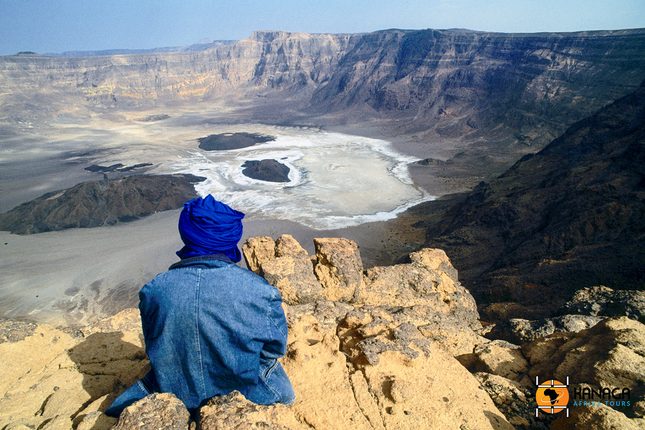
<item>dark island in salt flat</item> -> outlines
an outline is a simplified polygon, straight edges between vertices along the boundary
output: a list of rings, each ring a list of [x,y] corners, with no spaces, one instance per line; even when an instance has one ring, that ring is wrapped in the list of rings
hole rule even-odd
[[[238,133],[226,133],[210,135],[206,137],[197,139],[199,143],[199,148],[208,151],[238,149],[252,146],[258,143],[263,143],[275,140],[275,136],[264,135],[257,133],[252,133],[240,132]]]
[[[288,176],[290,171],[289,167],[273,159],[265,159],[263,160],[250,160],[245,162],[242,166],[244,168],[242,172],[244,175],[253,179],[272,182],[289,182],[289,178]]]

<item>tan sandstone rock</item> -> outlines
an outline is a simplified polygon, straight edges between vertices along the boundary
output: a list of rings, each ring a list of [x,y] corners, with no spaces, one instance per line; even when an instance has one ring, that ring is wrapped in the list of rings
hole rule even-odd
[[[279,290],[285,304],[294,305],[303,304],[319,300],[324,300],[325,296],[323,288],[314,275],[312,261],[308,258],[296,258],[289,256],[283,256],[264,262],[261,266],[264,278]]]
[[[261,274],[261,264],[275,258],[275,241],[271,238],[267,236],[261,237],[249,238],[242,246],[242,252],[245,258],[248,268],[256,274]]]
[[[571,409],[569,418],[564,415],[560,416],[552,423],[551,430],[604,430],[608,429],[625,430],[645,429],[645,419],[641,418],[632,419],[628,418],[622,413],[602,404],[591,406],[578,406]]]
[[[184,404],[172,394],[168,393],[156,393],[134,403],[125,409],[120,415],[117,424],[112,428],[115,430],[138,429],[188,430],[189,426],[190,415]]]
[[[0,428],[25,426],[31,428],[69,429],[93,411],[104,410],[115,396],[147,369],[147,360],[141,346],[140,323],[137,310],[128,310],[95,326],[83,330],[88,336],[78,340],[64,332],[45,325],[39,325],[31,335],[19,341],[0,344],[0,396]],[[79,417],[78,421],[72,422],[72,417]],[[110,331],[122,328],[127,331]]]
[[[308,254],[304,248],[290,235],[286,234],[283,234],[276,239],[275,246],[275,257],[309,258]]]
[[[645,384],[645,325],[637,321],[624,317],[603,320],[590,329],[565,336],[554,336],[538,340],[526,345],[522,349],[532,366],[529,373],[532,379],[536,376],[553,378],[563,381],[569,376],[572,384],[586,384],[596,387],[619,387],[634,388]]]
[[[267,429],[278,430],[306,430],[311,428],[295,419],[293,410],[289,407],[282,405],[263,406],[252,403],[245,399],[243,395],[235,391],[225,396],[217,397],[210,400],[200,411],[200,417],[199,426],[200,430],[226,430],[230,429],[245,430]]]
[[[319,238],[314,240],[317,261],[314,268],[316,276],[324,288],[325,296],[327,300],[346,302],[352,302],[361,285],[363,268],[362,262],[357,244],[350,240],[342,238]]]
[[[517,381],[521,380],[528,370],[529,364],[522,354],[520,347],[504,341],[495,340],[485,344],[479,345],[474,349],[475,361],[475,371],[485,372],[504,377],[505,378]]]
[[[341,428],[354,429],[407,429],[432,428],[509,429],[513,428],[495,406],[488,394],[480,388],[479,382],[447,352],[427,339],[410,323],[390,328],[395,319],[382,309],[374,308],[369,313],[356,308],[347,314],[339,328],[340,339],[312,314],[306,314],[294,321],[290,328],[289,351],[282,363],[294,386],[297,397],[293,407],[296,418],[316,430]]]

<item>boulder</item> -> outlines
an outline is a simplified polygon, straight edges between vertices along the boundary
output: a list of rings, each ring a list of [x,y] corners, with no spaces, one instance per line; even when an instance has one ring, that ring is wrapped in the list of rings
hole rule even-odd
[[[215,397],[200,409],[199,430],[225,430],[229,429],[248,430],[262,429],[283,430],[306,430],[312,428],[298,421],[295,417],[292,409],[283,405],[276,405],[268,406],[251,403],[237,390],[225,396]]]
[[[243,255],[247,264],[248,269],[261,276],[261,265],[266,261],[272,260],[276,257],[275,252],[275,242],[271,237],[266,236],[262,237],[249,238],[243,245],[242,248]]]
[[[280,257],[264,262],[261,266],[261,270],[265,279],[279,290],[285,304],[294,305],[303,304],[319,300],[324,300],[325,296],[323,288],[320,283],[316,278],[314,274],[312,261],[308,258],[296,258],[289,256]]]
[[[475,347],[473,354],[475,358],[474,362],[475,370],[479,372],[485,372],[504,377],[511,380],[520,381],[525,375],[529,368],[527,360],[523,356],[519,346],[511,344],[505,341],[495,340]]]
[[[357,243],[343,238],[320,238],[314,240],[316,251],[316,263],[314,269],[316,276],[324,288],[326,300],[352,302],[361,285],[363,268]]]
[[[156,429],[173,430],[188,430],[190,418],[190,414],[183,403],[171,393],[155,393],[144,398],[134,403],[125,409],[120,415],[117,423],[112,430]]]
[[[356,303],[371,305],[427,306],[444,315],[451,315],[473,329],[480,329],[479,316],[474,299],[466,289],[462,287],[456,279],[458,274],[443,251],[432,249],[424,249],[410,255],[411,263],[384,267],[377,267],[367,270],[363,279],[363,285],[357,298]]]

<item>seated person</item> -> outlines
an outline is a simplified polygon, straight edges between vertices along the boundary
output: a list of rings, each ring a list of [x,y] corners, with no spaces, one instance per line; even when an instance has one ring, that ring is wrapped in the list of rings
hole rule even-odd
[[[181,260],[146,284],[139,293],[141,314],[146,350],[151,363],[151,370],[116,399],[105,413],[117,417],[125,407],[154,392],[167,392],[175,394],[193,412],[213,396],[225,395],[236,389],[252,402],[267,405],[277,403],[290,404],[296,399],[290,381],[277,359],[285,354],[287,343],[287,326],[279,291],[257,275],[236,265],[241,258],[237,244],[242,235],[242,214],[209,196],[185,203],[179,221],[179,231],[185,246],[177,253]]]

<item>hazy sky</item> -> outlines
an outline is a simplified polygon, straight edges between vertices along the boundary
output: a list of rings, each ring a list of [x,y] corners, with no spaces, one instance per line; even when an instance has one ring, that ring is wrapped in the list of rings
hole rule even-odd
[[[550,32],[609,29],[645,28],[645,0],[275,0],[24,0],[0,0],[0,55],[8,55],[23,51],[43,53],[83,50],[128,49],[189,45],[202,39],[229,40],[246,38],[255,30],[280,30],[313,33],[359,33],[385,29],[464,28],[486,31],[511,32]]]

